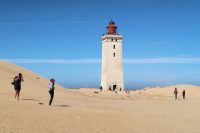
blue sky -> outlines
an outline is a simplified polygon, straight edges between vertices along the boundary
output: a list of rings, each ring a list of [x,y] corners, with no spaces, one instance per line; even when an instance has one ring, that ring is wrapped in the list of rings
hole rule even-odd
[[[200,25],[200,2],[197,0],[169,0],[167,1],[159,0],[75,0],[71,1],[63,0],[0,0],[0,59],[9,61],[38,73],[48,78],[54,77],[59,83],[68,87],[96,87],[100,85],[101,66],[100,62],[101,56],[101,35],[106,32],[106,27],[111,18],[118,24],[118,31],[124,36],[123,45],[124,71],[125,88],[141,88],[145,86],[159,86],[177,84],[191,84],[200,85],[200,51]]]

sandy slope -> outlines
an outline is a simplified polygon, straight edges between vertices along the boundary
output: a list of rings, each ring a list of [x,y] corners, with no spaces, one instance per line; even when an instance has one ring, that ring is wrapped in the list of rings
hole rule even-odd
[[[84,89],[76,90],[64,89],[60,86],[56,86],[55,97],[52,108],[47,105],[49,96],[47,90],[48,80],[34,73],[11,64],[0,62],[0,133],[81,133],[157,133],[199,133],[200,129],[200,87],[188,85],[177,85],[180,94],[183,89],[186,89],[186,100],[182,100],[181,95],[179,95],[179,100],[174,101],[173,92],[174,86],[163,88],[145,88],[144,90],[136,91],[131,91],[129,95],[124,93],[116,94],[110,92],[94,93],[97,90],[91,89]],[[14,92],[13,87],[10,83],[15,75],[20,72],[23,72],[25,81],[23,85],[21,96],[21,100],[17,101],[14,97]],[[37,104],[39,103],[43,103],[43,105]]]

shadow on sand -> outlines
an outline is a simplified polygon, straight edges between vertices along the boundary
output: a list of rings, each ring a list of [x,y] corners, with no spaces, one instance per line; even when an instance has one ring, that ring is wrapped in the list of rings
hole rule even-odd
[[[41,100],[33,99],[23,99],[21,100],[30,101],[39,101]]]
[[[55,105],[53,106],[60,107],[71,107],[73,106],[67,105]]]

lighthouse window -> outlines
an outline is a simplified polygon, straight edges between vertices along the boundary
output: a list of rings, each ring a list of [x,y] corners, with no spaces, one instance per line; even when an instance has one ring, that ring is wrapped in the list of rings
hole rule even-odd
[[[115,45],[113,45],[113,49],[115,49]]]
[[[115,53],[113,53],[113,57],[115,57]]]

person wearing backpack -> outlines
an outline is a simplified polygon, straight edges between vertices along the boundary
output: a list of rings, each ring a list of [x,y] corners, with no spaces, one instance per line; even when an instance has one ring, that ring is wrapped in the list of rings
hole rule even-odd
[[[55,82],[55,80],[53,79],[51,79],[49,85],[48,89],[49,88],[50,99],[49,102],[49,106],[51,106],[54,96],[54,92],[55,86],[54,88]]]
[[[15,93],[15,99],[16,97],[18,101],[19,99],[19,97],[21,89],[21,82],[25,81],[24,80],[23,77],[21,73],[19,73],[18,76],[15,76],[14,81],[13,80],[12,85],[14,85]]]

